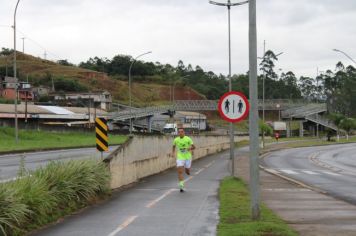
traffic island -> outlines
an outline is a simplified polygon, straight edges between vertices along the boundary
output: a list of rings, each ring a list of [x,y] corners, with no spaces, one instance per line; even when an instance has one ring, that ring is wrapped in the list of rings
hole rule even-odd
[[[248,186],[240,178],[228,177],[222,181],[219,192],[220,202],[220,222],[217,230],[219,236],[232,236],[230,235],[239,236],[246,236],[250,235],[257,236],[261,235],[262,236],[266,235],[271,236],[295,236],[298,234],[292,229],[281,219],[263,204],[261,204],[261,219],[257,221],[253,221],[251,218],[250,201]]]

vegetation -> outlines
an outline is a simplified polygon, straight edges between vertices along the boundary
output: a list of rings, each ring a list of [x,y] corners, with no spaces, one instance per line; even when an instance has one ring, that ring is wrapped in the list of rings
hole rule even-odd
[[[0,152],[14,151],[21,150],[37,150],[44,149],[61,148],[76,147],[95,146],[95,132],[91,133],[71,132],[50,132],[30,130],[19,130],[19,144],[15,144],[14,132],[13,128],[4,127],[0,127]],[[118,135],[109,135],[109,145],[114,145],[121,144],[125,142],[127,138],[126,136]]]
[[[14,104],[14,100],[10,99],[1,98],[0,96],[0,104]],[[18,103],[19,104],[20,104],[19,100]]]
[[[0,184],[0,235],[22,235],[29,231],[44,225],[55,221],[61,217],[71,213],[93,202],[102,197],[107,196],[110,192],[109,184],[110,180],[110,172],[104,163],[93,160],[73,160],[64,162],[52,162],[46,166],[40,168],[33,172],[25,172],[14,181]]]
[[[227,177],[222,182],[220,186],[219,197],[220,195],[220,222],[218,226],[218,236],[240,236],[247,236],[245,235],[253,236],[266,235],[275,236],[295,236],[298,234],[291,229],[288,225],[263,204],[261,206],[261,219],[258,221],[251,221],[250,199],[248,190],[246,184],[239,179],[231,177]]]

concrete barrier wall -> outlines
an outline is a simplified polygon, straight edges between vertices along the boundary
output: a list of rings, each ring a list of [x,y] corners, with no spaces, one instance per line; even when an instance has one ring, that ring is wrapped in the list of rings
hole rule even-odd
[[[137,181],[141,178],[156,174],[175,166],[176,161],[171,154],[173,137],[165,136],[136,136],[131,138],[123,145],[116,150],[107,158],[104,161],[108,163],[112,175],[111,186],[114,189]],[[215,153],[220,152],[229,148],[229,138],[226,136],[193,136],[192,138],[196,148],[193,154],[193,160]],[[249,137],[236,137],[235,141],[247,140]]]

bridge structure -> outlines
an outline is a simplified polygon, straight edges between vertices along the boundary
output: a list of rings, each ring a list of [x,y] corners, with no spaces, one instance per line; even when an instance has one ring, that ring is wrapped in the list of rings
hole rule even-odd
[[[217,111],[218,101],[216,100],[177,100],[173,103],[174,104],[150,107],[138,108],[123,106],[127,109],[121,111],[108,113],[108,119],[114,123],[128,123],[130,119],[139,120],[141,121],[145,119],[147,121],[145,126],[150,133],[153,130],[159,131],[160,128],[152,126],[152,117],[157,114],[166,114],[172,116],[175,111],[194,111],[198,112],[205,111]],[[337,127],[330,121],[321,115],[327,111],[326,103],[311,103],[305,100],[275,99],[265,99],[264,105],[262,100],[259,100],[258,107],[260,111],[264,108],[267,111],[278,111],[281,115],[281,119],[288,121],[298,120],[302,122],[300,130],[303,134],[303,122],[309,121],[316,124],[318,131],[319,125],[330,128],[337,131]],[[137,125],[142,128],[142,121]],[[291,132],[287,130],[287,137]]]
[[[316,136],[319,136],[319,131],[320,127],[328,128],[337,132],[344,131],[338,128],[332,121],[325,116],[325,114],[327,111],[327,107],[325,103],[311,103],[306,105],[297,107],[293,107],[285,110],[281,112],[281,116],[283,120],[291,121],[296,120],[300,121],[300,136],[303,136],[304,127],[304,123],[311,123],[315,125],[310,127],[312,128],[311,132],[316,134]],[[290,131],[290,127],[287,126],[287,136],[291,135]]]

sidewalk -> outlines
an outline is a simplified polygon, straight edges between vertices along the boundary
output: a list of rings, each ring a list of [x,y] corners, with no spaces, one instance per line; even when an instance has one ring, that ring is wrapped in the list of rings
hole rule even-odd
[[[314,236],[349,236],[356,235],[356,206],[347,203],[329,196],[302,187],[287,181],[281,178],[261,170],[260,173],[261,200],[265,204],[283,219],[301,235]],[[238,152],[238,157],[236,161],[237,175],[248,183],[249,179],[249,164],[248,153]]]

